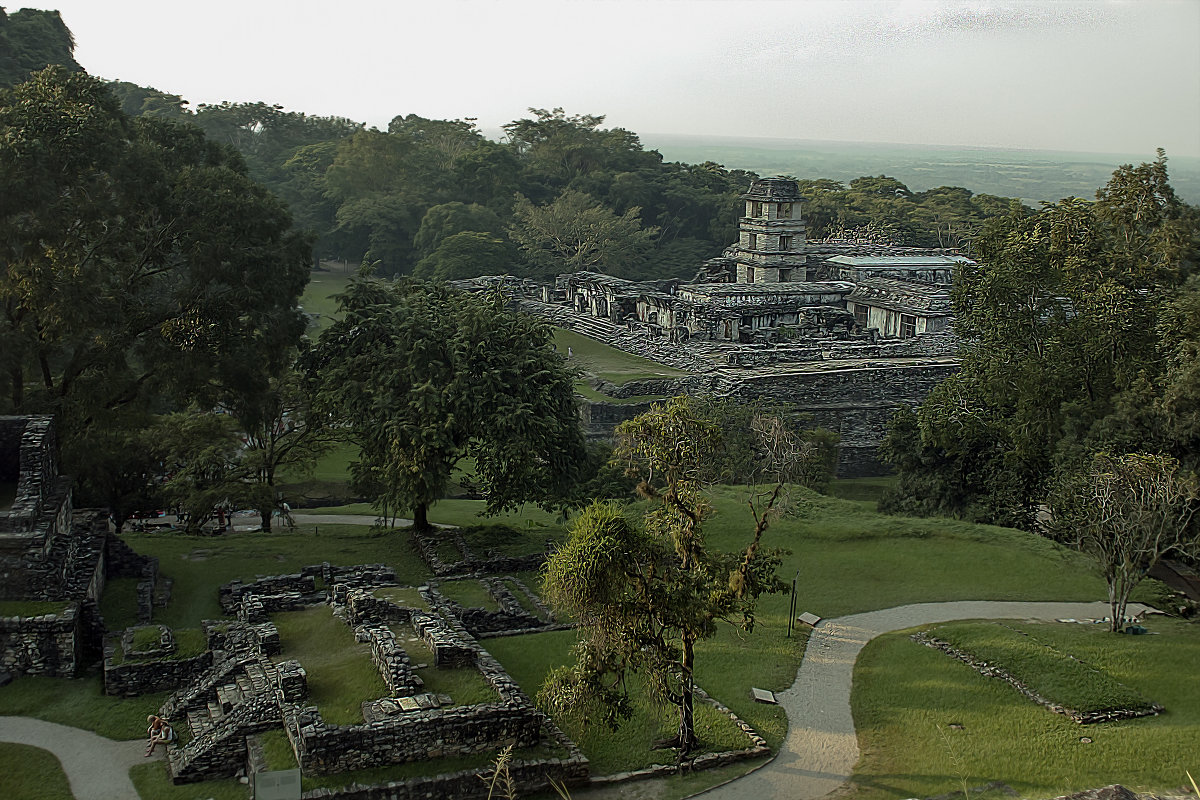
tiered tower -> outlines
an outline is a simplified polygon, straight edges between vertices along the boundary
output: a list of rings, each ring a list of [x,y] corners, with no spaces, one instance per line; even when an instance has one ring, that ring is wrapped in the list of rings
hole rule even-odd
[[[734,254],[737,267],[737,283],[776,283],[806,280],[805,224],[801,214],[801,198],[796,181],[779,177],[754,180],[749,190],[741,197],[745,202],[745,215],[739,220],[739,241]]]

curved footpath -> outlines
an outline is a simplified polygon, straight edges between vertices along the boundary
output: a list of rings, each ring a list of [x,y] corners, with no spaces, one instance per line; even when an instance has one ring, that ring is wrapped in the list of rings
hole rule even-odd
[[[878,635],[926,624],[962,619],[1011,619],[1102,618],[1110,611],[1106,603],[1064,603],[965,601],[908,605],[821,621],[812,633],[793,687],[776,695],[788,718],[788,733],[776,757],[756,771],[700,794],[706,800],[738,800],[749,797],[816,800],[843,786],[860,756],[849,706],[854,664],[863,646]],[[60,760],[76,800],[127,800],[138,796],[129,778],[129,768],[144,761],[144,741],[114,741],[80,729],[25,717],[0,716],[0,741],[21,743],[49,750]],[[1141,614],[1148,607],[1131,603],[1128,613]]]
[[[848,780],[860,756],[849,702],[855,662],[862,648],[878,635],[921,625],[963,619],[1016,619],[1101,618],[1109,616],[1108,603],[966,601],[958,602],[913,604],[821,621],[810,636],[796,680],[789,690],[775,695],[788,717],[788,733],[775,758],[755,771],[698,795],[706,800],[739,800],[743,798],[788,798],[792,800],[816,800],[838,789]],[[1146,611],[1145,606],[1131,603],[1126,613],[1133,615]]]
[[[145,740],[114,741],[85,730],[26,717],[0,716],[0,741],[30,745],[50,751],[59,759],[76,800],[128,800],[139,797],[129,776],[131,766],[149,761],[144,757]],[[162,759],[161,748],[153,758]]]

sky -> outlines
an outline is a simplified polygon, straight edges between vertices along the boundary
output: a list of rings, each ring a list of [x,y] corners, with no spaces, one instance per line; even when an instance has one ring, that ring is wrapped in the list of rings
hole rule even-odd
[[[411,113],[437,119],[476,118],[485,132],[527,115],[527,109],[563,107],[569,114],[606,114],[605,127],[619,126],[641,134],[679,134],[1064,150],[1152,156],[1156,146],[1178,156],[1200,156],[1200,0],[1108,0],[1016,2],[933,0],[346,0],[205,0],[45,0],[37,8],[57,8],[76,39],[76,58],[92,75],[125,80],[183,96],[193,104],[259,100],[310,114],[343,116],[384,129],[391,117]]]

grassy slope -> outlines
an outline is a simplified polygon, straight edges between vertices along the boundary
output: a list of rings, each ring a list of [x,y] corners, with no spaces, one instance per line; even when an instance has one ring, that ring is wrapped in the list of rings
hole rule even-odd
[[[1196,686],[1196,665],[1200,663],[1200,625],[1153,617],[1150,627],[1161,635],[1133,637],[1110,634],[1093,625],[1023,624],[1034,636],[1093,665],[1167,708],[1162,716],[1083,726],[1035,705],[998,680],[984,678],[964,664],[913,642],[901,633],[881,637],[865,647],[856,667],[852,703],[863,756],[856,768],[854,797],[868,800],[927,796],[961,790],[960,779],[972,787],[998,780],[1009,784],[1026,797],[1048,797],[1119,782],[1136,791],[1172,792],[1186,783],[1185,768],[1196,774],[1200,740],[1200,694]],[[951,722],[963,725],[963,730],[950,730]]]
[[[555,328],[554,333],[554,343],[559,352],[566,355],[570,347],[569,365],[594,376],[617,384],[639,379],[676,377],[686,374],[682,371],[618,350],[593,339],[571,331]]]
[[[354,275],[354,271],[344,272],[340,270],[312,271],[308,284],[300,301],[305,312],[319,315],[314,328],[309,333],[314,336],[333,322],[337,304],[332,295],[341,293]]]

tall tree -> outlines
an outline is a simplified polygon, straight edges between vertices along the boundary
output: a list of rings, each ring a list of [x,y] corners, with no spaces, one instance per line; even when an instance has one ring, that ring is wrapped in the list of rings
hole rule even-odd
[[[104,82],[57,66],[0,95],[0,261],[0,407],[13,412],[49,411],[59,414],[64,439],[86,436],[96,421],[125,409],[138,414],[152,406],[185,407],[193,401],[210,407],[229,391],[256,391],[291,360],[291,352],[305,325],[295,305],[308,277],[309,241],[290,229],[290,217],[280,202],[246,177],[240,157],[208,141],[197,128],[156,118],[127,118]]]
[[[779,509],[784,488],[805,447],[776,419],[759,420],[761,462],[772,467],[762,504],[754,507],[754,531],[742,553],[723,553],[707,547],[702,524],[712,514],[703,489],[712,476],[712,462],[721,449],[722,428],[686,397],[678,397],[620,425],[615,458],[640,480],[639,492],[653,501],[653,509],[635,523],[615,504],[594,504],[576,519],[566,544],[555,553],[545,568],[544,586],[551,603],[581,620],[575,664],[552,672],[542,690],[541,700],[559,712],[601,719],[614,728],[631,712],[623,678],[630,670],[644,674],[655,696],[679,707],[679,731],[672,742],[682,763],[696,743],[693,709],[696,642],[712,636],[720,620],[752,629],[759,594],[783,589],[775,571],[779,561],[778,552],[762,548],[762,537]]]
[[[353,469],[359,485],[370,488],[377,507],[411,510],[417,527],[428,527],[428,507],[442,497],[455,466],[466,456],[472,458],[491,513],[530,501],[550,506],[566,497],[586,458],[574,400],[571,374],[552,346],[549,325],[531,316],[510,310],[501,295],[468,295],[416,281],[391,283],[365,277],[355,280],[339,299],[342,318],[323,333],[308,361],[310,375],[318,385],[318,409],[343,422],[362,454]]]
[[[651,250],[655,229],[643,229],[637,216],[641,209],[631,208],[620,217],[587,194],[569,189],[551,203],[544,206],[535,206],[525,198],[519,198],[514,209],[514,222],[509,235],[531,262],[545,275],[582,270],[591,270],[624,277],[636,277],[640,266]]]
[[[953,291],[957,331],[964,341],[961,372],[933,391],[917,412],[916,425],[901,418],[886,448],[901,473],[900,486],[885,498],[884,507],[907,511],[936,510],[1030,528],[1054,472],[1074,472],[1098,450],[1161,452],[1172,447],[1155,412],[1168,406],[1154,400],[1163,394],[1164,367],[1184,351],[1163,345],[1159,316],[1181,292],[1180,281],[1192,271],[1197,260],[1200,217],[1176,199],[1167,182],[1164,155],[1153,164],[1120,168],[1093,203],[1072,199],[1046,205],[1036,216],[1018,209],[990,225],[978,241],[978,263],[960,268]],[[936,496],[919,496],[920,490],[936,490]]]
[[[1097,454],[1089,468],[1062,480],[1052,495],[1050,528],[1057,539],[1070,544],[1094,560],[1108,587],[1112,632],[1121,630],[1129,597],[1135,587],[1161,559],[1170,555],[1200,556],[1200,535],[1192,522],[1200,503],[1200,485],[1194,473],[1184,472],[1176,460],[1168,456],[1133,453],[1119,456]]]
[[[28,79],[30,75],[52,65],[59,65],[71,71],[83,70],[73,57],[74,39],[57,10],[38,10],[30,8],[23,8],[9,15],[0,6],[0,88],[11,87]]]
[[[243,446],[240,458],[246,482],[253,486],[248,498],[260,514],[262,530],[271,531],[272,512],[283,502],[276,484],[282,469],[287,469],[294,474],[303,474],[312,470],[316,463],[331,447],[334,435],[324,417],[314,412],[308,386],[297,372],[289,371],[278,377],[273,377],[266,391],[232,395],[225,406],[238,422]]]

